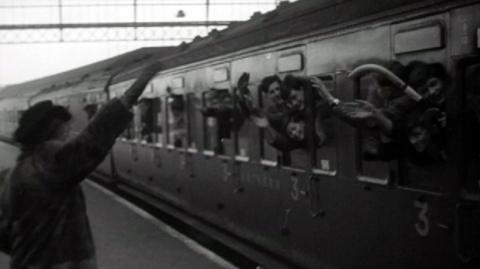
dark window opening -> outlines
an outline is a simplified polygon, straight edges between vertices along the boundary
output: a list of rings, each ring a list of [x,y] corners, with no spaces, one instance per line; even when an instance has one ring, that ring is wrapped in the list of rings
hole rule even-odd
[[[320,172],[328,173],[332,173],[336,171],[337,163],[337,137],[336,124],[337,120],[333,115],[333,113],[328,103],[323,99],[322,99],[320,94],[315,91],[312,87],[313,103],[309,105],[313,105],[313,119],[311,119],[313,127],[313,139],[309,142],[313,144],[314,152],[312,155],[313,159],[312,161],[314,169]],[[318,76],[326,87],[326,89],[331,95],[336,96],[335,77],[328,75],[326,76]]]
[[[201,133],[197,131],[202,129],[202,116],[199,112],[202,107],[202,101],[201,96],[197,96],[196,94],[192,93],[187,93],[187,102],[188,110],[187,108],[188,118],[188,148],[193,149],[197,149],[197,145],[201,145]]]
[[[84,107],[85,114],[86,113],[88,121],[89,120],[91,120],[95,114],[96,114],[98,109],[98,105],[96,104],[89,104]]]
[[[160,98],[144,98],[139,101],[138,105],[140,128],[140,134],[141,140],[150,143],[158,142],[161,141],[162,131],[161,120],[158,118],[161,118],[161,103]]]
[[[463,142],[463,146],[466,158],[466,170],[465,168],[466,178],[465,186],[469,191],[476,192],[480,192],[480,143],[479,139],[480,135],[480,64],[475,64],[466,68],[464,76],[465,107],[464,122],[465,129]]]
[[[172,146],[176,148],[181,148],[186,147],[187,143],[187,127],[186,123],[185,102],[183,95],[175,94],[170,94],[167,98],[167,133],[168,131],[167,140],[167,144]]]
[[[233,129],[233,115],[234,111],[233,106],[233,98],[231,93],[226,89],[212,89],[203,93],[203,104],[202,113],[204,117],[204,146],[205,150],[212,151],[219,154],[226,155],[232,155],[234,147],[232,131]]]

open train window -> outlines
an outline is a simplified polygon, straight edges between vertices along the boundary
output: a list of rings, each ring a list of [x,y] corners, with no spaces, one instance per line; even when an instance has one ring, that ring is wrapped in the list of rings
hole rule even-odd
[[[175,148],[185,148],[187,145],[187,127],[186,122],[185,103],[184,96],[179,94],[170,94],[167,98],[167,146]]]
[[[142,98],[138,103],[139,112],[140,132],[140,137],[142,141],[146,141],[148,143],[158,143],[162,138],[161,113],[162,108],[160,98]]]
[[[269,123],[269,127],[260,129],[260,155],[262,164],[272,166],[276,166],[281,158],[283,152],[275,147],[275,137],[277,132],[275,129],[281,128],[281,121],[283,110],[283,105],[281,85],[282,81],[278,76],[275,75],[263,78],[258,88],[259,109],[265,113]]]
[[[313,160],[312,159],[314,173],[321,174],[331,175],[335,174],[337,165],[337,140],[336,121],[328,104],[320,99],[317,93],[312,89],[313,99],[312,107],[313,113],[312,125],[315,126],[313,132],[313,138],[311,142],[314,146],[314,154],[312,154]],[[321,78],[327,89],[333,96],[337,96],[335,84],[335,77],[331,75],[320,75],[316,77]]]
[[[91,120],[95,114],[96,114],[98,109],[98,105],[96,104],[87,104],[83,109],[85,112],[88,120]]]
[[[84,101],[86,104],[83,108],[83,110],[86,114],[87,120],[91,120],[93,117],[98,111],[107,101],[107,95],[104,93],[90,93],[86,95],[85,94]],[[64,101],[62,102],[66,102],[68,101]]]
[[[261,132],[261,156],[264,164],[270,163],[273,165],[279,162],[284,166],[288,167],[305,169],[310,167],[311,154],[311,150],[313,146],[313,116],[312,112],[313,106],[312,94],[309,80],[304,78],[291,75],[287,75],[283,80],[274,75],[263,79],[259,87],[260,109],[264,114],[268,125]]]
[[[132,140],[135,139],[135,126],[133,121],[131,121],[121,135],[121,138],[128,140]]]
[[[311,152],[318,142],[317,136],[314,132],[315,118],[313,113],[315,104],[314,96],[308,79],[291,75],[287,75],[283,80],[283,89],[288,113],[284,123],[284,134],[286,141],[284,142],[285,148],[283,154],[283,165],[288,167],[304,169],[310,168],[311,164]]]
[[[384,135],[376,129],[362,128],[358,128],[357,145],[357,156],[358,161],[357,165],[358,173],[358,180],[365,182],[386,185],[389,183],[390,175],[390,164],[388,161],[380,160],[376,156],[384,142],[387,143],[389,138]],[[368,101],[370,103],[378,109],[383,109],[384,104],[377,94],[377,88],[378,84],[376,75],[369,73],[358,78],[357,83],[357,98]]]
[[[187,93],[187,97],[188,129],[188,150],[191,152],[196,152],[198,148],[198,145],[201,145],[201,134],[198,130],[202,130],[202,115],[198,112],[200,107],[202,109],[202,98],[194,93]]]
[[[465,129],[465,136],[462,140],[464,144],[463,147],[465,151],[466,168],[465,170],[466,176],[465,187],[468,191],[477,193],[480,192],[480,144],[479,140],[480,132],[480,63],[469,65],[465,70],[463,80],[464,78],[465,106],[465,117],[463,118]]]
[[[233,105],[233,100],[232,95],[228,89],[210,89],[210,90],[203,92],[202,98],[203,104],[202,113],[204,117],[204,149],[208,152],[213,152],[222,155],[232,155],[234,147],[232,131]]]
[[[243,75],[239,80],[238,86],[234,88],[234,97],[235,114],[234,118],[235,132],[235,157],[237,161],[248,161],[250,156],[249,149],[249,143],[251,131],[253,130],[254,126],[253,122],[248,118],[257,105],[255,104],[254,100],[256,100],[254,95],[256,93],[250,89],[255,89],[259,85],[244,83],[247,85],[240,85]]]

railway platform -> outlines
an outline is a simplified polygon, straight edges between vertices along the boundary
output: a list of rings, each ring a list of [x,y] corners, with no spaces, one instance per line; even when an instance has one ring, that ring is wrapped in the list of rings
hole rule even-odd
[[[115,268],[120,269],[142,268],[149,269],[164,268],[168,269],[193,268],[200,269],[237,268],[230,263],[172,228],[126,200],[107,190],[92,181],[86,180],[83,184],[86,197],[88,212],[95,242],[99,269]],[[8,167],[13,164],[18,153],[18,149],[6,143],[0,142],[0,168]],[[0,268],[8,269],[8,257],[0,253]]]

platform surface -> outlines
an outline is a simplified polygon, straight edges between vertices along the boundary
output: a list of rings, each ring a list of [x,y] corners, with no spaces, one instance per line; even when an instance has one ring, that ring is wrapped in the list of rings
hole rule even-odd
[[[168,269],[193,269],[236,268],[231,264],[196,243],[127,201],[121,198],[90,181],[86,181],[82,184],[86,195],[88,213],[92,227],[97,253],[98,269],[134,269],[153,268]],[[0,142],[0,168],[12,166],[19,151],[10,145]],[[8,258],[0,253],[0,268],[8,269]]]

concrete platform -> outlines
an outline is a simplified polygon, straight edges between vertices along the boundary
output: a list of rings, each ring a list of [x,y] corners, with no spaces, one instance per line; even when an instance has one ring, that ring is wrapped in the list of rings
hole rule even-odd
[[[90,181],[84,181],[83,186],[86,196],[89,217],[92,227],[97,252],[98,268],[110,269],[153,268],[177,269],[184,268],[208,269],[223,268],[235,268],[234,266],[163,223],[157,220],[141,209]],[[16,148],[4,143],[0,143],[0,168],[12,165],[18,153]],[[8,258],[0,253],[0,268],[8,268]]]

